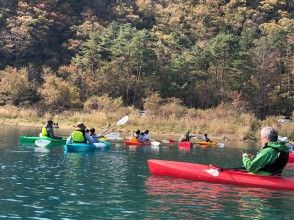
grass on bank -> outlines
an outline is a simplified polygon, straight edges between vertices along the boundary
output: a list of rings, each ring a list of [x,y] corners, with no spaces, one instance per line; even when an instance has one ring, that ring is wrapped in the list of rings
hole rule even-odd
[[[286,136],[293,140],[294,138],[294,124],[284,124],[278,123],[278,117],[270,117],[262,121],[257,120],[252,113],[239,113],[229,106],[219,106],[215,108],[205,110],[197,109],[189,109],[174,103],[167,104],[146,112],[143,116],[138,109],[131,107],[120,107],[115,109],[107,108],[96,110],[72,111],[65,111],[61,113],[55,114],[41,111],[37,108],[24,108],[8,105],[0,107],[0,120],[2,124],[15,125],[42,126],[49,117],[59,123],[60,128],[71,129],[78,122],[84,122],[87,126],[95,127],[97,131],[103,130],[109,126],[114,124],[125,115],[129,115],[130,120],[127,124],[117,129],[127,133],[139,129],[143,130],[148,129],[154,134],[173,135],[179,135],[188,130],[195,134],[201,134],[208,133],[210,137],[219,139],[242,140],[258,138],[258,133],[261,126],[272,126],[278,129],[281,136]]]

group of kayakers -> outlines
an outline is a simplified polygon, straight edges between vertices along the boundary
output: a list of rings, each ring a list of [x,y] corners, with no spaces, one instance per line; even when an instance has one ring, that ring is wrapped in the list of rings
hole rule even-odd
[[[146,142],[150,141],[150,139],[149,130],[145,130],[144,132],[141,132],[139,129],[135,131],[131,134],[130,141],[138,141],[144,143],[142,142]]]
[[[95,133],[95,128],[87,128],[84,123],[80,122],[78,122],[75,127],[75,129],[68,138],[66,143],[87,143],[91,144],[100,142],[99,141],[99,138],[103,137]],[[48,120],[46,124],[42,129],[40,136],[44,137],[48,137],[56,139],[61,139],[62,137],[57,136],[54,134],[53,125],[54,124],[53,120]]]
[[[255,156],[249,154],[244,151],[242,155],[242,160],[244,169],[251,173],[259,174],[264,175],[281,175],[283,169],[286,165],[288,161],[289,155],[289,149],[284,141],[280,141],[278,138],[278,132],[274,128],[270,127],[264,127],[261,131],[260,136],[261,144],[261,148]],[[88,130],[84,123],[79,122],[75,127],[75,129],[71,134],[67,140],[67,143],[89,143],[91,144],[99,141],[100,136],[95,133],[95,128],[89,128]],[[48,120],[46,124],[42,129],[40,136],[60,139],[61,137],[55,135],[53,129],[54,120]],[[137,130],[132,133],[130,140],[133,141],[145,142],[150,141],[149,130],[145,130],[144,132]],[[184,135],[180,138],[179,142],[186,141],[190,141],[190,139],[197,136],[190,135],[190,131],[186,131]],[[211,140],[209,139],[207,134],[204,134],[203,141],[210,142]]]
[[[180,137],[179,142],[185,142],[189,141],[193,138],[196,137],[200,137],[197,135],[190,135],[190,131],[186,131],[183,136]],[[205,133],[203,137],[201,137],[202,140],[206,142],[213,142],[207,137],[209,136]]]
[[[283,169],[288,162],[289,154],[289,149],[284,141],[278,140],[278,132],[274,128],[270,127],[264,127],[261,131],[260,136],[261,144],[261,148],[255,156],[244,152],[242,154],[242,160],[244,169],[248,172],[263,175],[281,175]],[[180,139],[179,141],[190,141],[190,139],[197,136],[190,135],[190,131],[186,131],[184,135]],[[207,142],[211,142],[206,133],[202,139],[202,140]]]

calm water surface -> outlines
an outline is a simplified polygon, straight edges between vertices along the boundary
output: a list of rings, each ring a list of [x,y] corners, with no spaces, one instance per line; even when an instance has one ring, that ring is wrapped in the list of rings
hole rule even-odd
[[[62,147],[51,148],[48,154],[34,153],[34,148],[18,146],[18,135],[37,135],[40,130],[29,128],[13,127],[2,127],[0,149],[0,218],[9,219],[294,219],[294,193],[290,192],[203,183],[171,178],[150,176],[146,163],[147,159],[152,158],[194,162],[207,164],[211,163],[227,167],[237,167],[241,165],[240,149],[246,148],[255,153],[254,146],[243,143],[226,143],[225,149],[215,148],[204,149],[195,147],[189,152],[179,150],[176,146],[161,146],[157,148],[145,147],[134,149],[125,147],[121,144],[115,144],[110,150],[97,152],[90,154],[65,154]],[[294,176],[294,167],[286,169],[285,176]],[[66,132],[58,131],[65,136]]]

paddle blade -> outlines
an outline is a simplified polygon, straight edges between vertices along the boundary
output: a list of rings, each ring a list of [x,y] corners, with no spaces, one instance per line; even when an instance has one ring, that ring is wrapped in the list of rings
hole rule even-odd
[[[219,148],[224,148],[225,144],[224,146],[224,143],[219,143],[217,144]]]
[[[151,144],[153,146],[159,146],[160,144],[160,142],[156,141],[152,141]]]
[[[43,147],[38,147],[34,149],[35,154],[36,153],[40,153],[45,154],[50,152],[51,151],[47,148]]]
[[[116,124],[117,126],[125,124],[129,119],[129,117],[127,116],[125,116],[119,120]]]
[[[49,145],[51,142],[50,140],[36,140],[35,143],[35,145],[39,147],[43,147],[43,148]]]

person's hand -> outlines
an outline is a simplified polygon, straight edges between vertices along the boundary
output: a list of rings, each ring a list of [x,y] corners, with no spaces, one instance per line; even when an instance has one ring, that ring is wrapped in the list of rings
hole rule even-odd
[[[249,157],[251,159],[255,158],[254,157],[254,155],[250,154],[249,154],[246,152],[242,150],[242,157]]]

